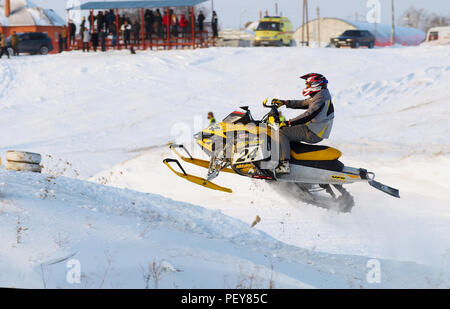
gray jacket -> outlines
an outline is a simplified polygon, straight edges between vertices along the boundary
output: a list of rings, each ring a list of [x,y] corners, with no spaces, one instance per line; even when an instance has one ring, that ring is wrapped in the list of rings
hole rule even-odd
[[[287,108],[298,109],[307,109],[307,111],[300,115],[290,120],[291,125],[305,125],[320,138],[328,138],[332,128],[334,116],[334,109],[328,89],[323,89],[315,95],[304,100],[287,100],[286,103]]]

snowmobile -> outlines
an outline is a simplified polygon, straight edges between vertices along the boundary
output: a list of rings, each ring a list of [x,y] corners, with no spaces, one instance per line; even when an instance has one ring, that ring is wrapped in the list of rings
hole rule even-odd
[[[334,148],[322,145],[314,145],[297,142],[291,143],[290,173],[277,173],[276,169],[279,164],[278,155],[280,150],[279,143],[279,130],[286,124],[281,121],[277,105],[268,104],[266,99],[263,103],[263,107],[271,109],[261,120],[254,120],[248,106],[241,107],[239,111],[232,112],[219,123],[210,125],[205,129],[194,135],[195,143],[199,145],[210,159],[209,161],[192,157],[188,150],[182,145],[171,144],[170,148],[182,161],[208,169],[207,177],[203,178],[188,174],[177,159],[166,159],[162,162],[178,176],[194,183],[210,189],[231,193],[231,189],[220,186],[211,181],[222,172],[230,173],[271,182],[286,182],[296,187],[300,199],[304,202],[329,209],[334,208],[341,212],[350,212],[354,204],[354,198],[342,185],[358,182],[367,182],[373,187],[396,198],[400,197],[398,190],[375,181],[375,174],[364,169],[345,166],[339,159],[343,153]],[[325,191],[327,198],[319,195],[317,191]],[[174,164],[178,165],[179,171],[175,168]]]

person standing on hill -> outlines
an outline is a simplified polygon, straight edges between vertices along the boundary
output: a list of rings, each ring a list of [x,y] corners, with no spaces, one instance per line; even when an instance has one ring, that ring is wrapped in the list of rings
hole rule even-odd
[[[58,43],[59,51],[57,52],[62,53],[63,51],[63,39],[62,34],[59,33],[58,36]]]
[[[162,38],[163,36],[163,35],[162,16],[160,10],[158,9],[157,8],[156,13],[154,20],[154,25],[155,33],[157,33],[158,37]]]
[[[163,24],[165,28],[164,32],[166,35],[169,31],[170,34],[170,29],[171,17],[172,11],[171,9],[167,15],[167,13],[163,16],[162,20],[162,24]]]
[[[174,37],[178,37],[178,19],[176,14],[172,11],[170,18],[171,22],[171,32]]]
[[[10,41],[12,49],[13,49],[13,55],[15,56],[19,56],[19,38],[15,30],[12,35]]]
[[[0,32],[0,60],[4,54],[6,54],[9,60],[10,56],[9,53],[6,48],[6,37],[2,34]]]
[[[202,12],[201,10],[198,16],[198,20],[197,18],[199,31],[201,34],[204,30],[204,23],[205,17]]]
[[[129,43],[130,45],[132,27],[128,22],[128,20],[124,19],[123,24],[121,27],[121,32],[122,30],[124,41],[125,47],[127,50]]]
[[[81,37],[82,43],[84,43],[84,34],[86,27],[86,18],[84,17],[82,17],[82,21],[80,25],[80,33],[79,33]]]
[[[213,112],[209,112],[207,117],[209,122],[209,126],[210,125],[216,124],[216,120],[214,116]]]
[[[111,32],[116,29],[116,24],[114,24],[118,21],[116,21],[116,17],[112,8],[109,12],[108,19],[109,32]]]
[[[73,24],[73,21],[70,21],[69,26],[70,43],[72,45],[76,44],[75,43],[76,30],[76,26],[74,22]]]
[[[90,33],[88,28],[85,28],[83,34],[83,49],[82,47],[83,52],[87,51],[88,53],[90,48],[89,43],[91,38]]]
[[[153,31],[154,15],[152,10],[147,9],[145,12],[144,18],[145,24],[145,37],[147,40],[151,39],[151,36]]]
[[[64,25],[62,29],[61,38],[62,38],[63,50],[67,50],[68,48],[67,42],[68,38],[68,30],[67,26]]]
[[[107,51],[106,50],[106,46],[107,30],[105,29],[101,32],[100,33],[101,50],[103,52]]]
[[[180,14],[180,18],[179,23],[180,29],[183,37],[186,36],[187,33],[188,21],[185,15],[184,14]]]
[[[212,25],[213,37],[218,37],[218,18],[216,12],[217,11],[213,11],[212,19],[211,23]]]
[[[99,45],[99,36],[97,32],[97,31],[94,30],[92,34],[91,39],[92,45],[94,52],[97,52],[97,49]]]
[[[140,42],[140,33],[141,27],[140,23],[136,20],[133,25],[134,44],[139,44]]]

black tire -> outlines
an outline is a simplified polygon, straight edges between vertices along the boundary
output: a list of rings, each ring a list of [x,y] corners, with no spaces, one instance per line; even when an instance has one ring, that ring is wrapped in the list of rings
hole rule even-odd
[[[358,49],[360,47],[360,43],[357,41],[353,44],[353,48]]]
[[[370,49],[374,48],[374,43],[372,42],[370,42],[368,46],[369,50]]]
[[[283,44],[283,40],[281,38],[280,41],[279,41],[277,46],[280,47],[281,47],[285,44]]]
[[[40,165],[38,164],[32,164],[20,162],[6,162],[5,167],[6,170],[9,170],[21,172],[30,172],[41,173],[42,169]]]
[[[8,47],[7,50],[7,51],[10,56],[10,57],[14,56],[14,51],[12,47]]]
[[[40,54],[43,55],[48,55],[49,52],[49,48],[46,46],[41,46],[40,50],[39,51]]]

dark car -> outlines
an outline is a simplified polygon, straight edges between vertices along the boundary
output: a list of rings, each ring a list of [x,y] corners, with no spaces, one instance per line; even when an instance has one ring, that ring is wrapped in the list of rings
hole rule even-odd
[[[366,30],[347,30],[337,38],[331,38],[331,44],[338,48],[342,46],[348,46],[352,48],[358,48],[361,46],[366,46],[369,48],[373,48],[375,45],[375,39],[374,35],[370,32]]]
[[[25,53],[46,55],[53,50],[53,46],[52,42],[50,38],[46,33],[36,32],[31,32],[27,33],[17,33],[19,39],[18,48],[18,53]],[[11,44],[11,36],[9,36],[6,42],[6,46],[8,51],[12,56],[13,50]]]

